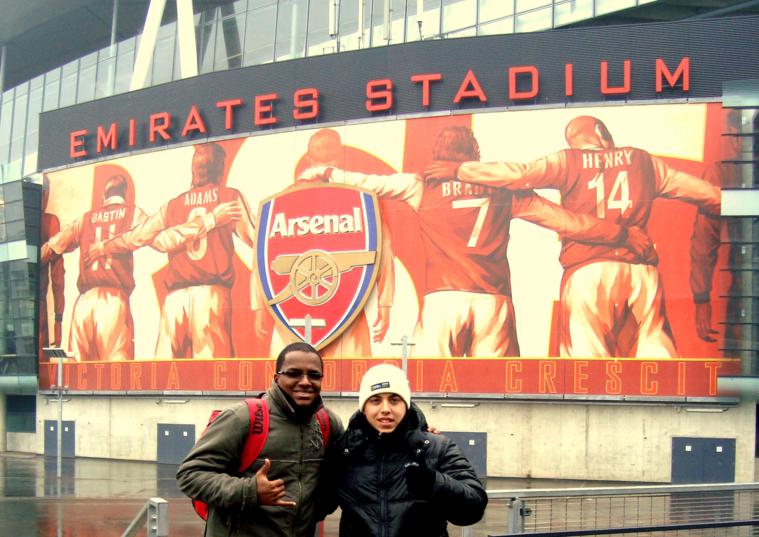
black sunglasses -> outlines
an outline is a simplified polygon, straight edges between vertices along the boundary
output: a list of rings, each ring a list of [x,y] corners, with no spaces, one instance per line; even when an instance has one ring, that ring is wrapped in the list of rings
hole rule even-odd
[[[288,369],[277,372],[279,375],[283,375],[289,378],[294,380],[298,380],[305,376],[312,381],[321,381],[324,375],[320,372],[314,371],[303,371],[295,369]]]

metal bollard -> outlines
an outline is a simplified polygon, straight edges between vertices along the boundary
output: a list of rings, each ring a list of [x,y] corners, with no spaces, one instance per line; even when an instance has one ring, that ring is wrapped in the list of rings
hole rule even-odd
[[[169,532],[168,503],[165,499],[159,498],[150,498],[148,502],[147,517],[147,537],[168,537]]]
[[[525,513],[524,502],[521,498],[511,498],[508,504],[507,525],[508,529],[508,533],[524,533],[525,524],[524,521],[524,516],[528,515],[530,512]]]

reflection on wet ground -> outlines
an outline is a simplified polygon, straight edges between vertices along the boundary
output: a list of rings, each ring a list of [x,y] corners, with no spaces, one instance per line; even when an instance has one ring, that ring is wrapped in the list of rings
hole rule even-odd
[[[190,502],[178,489],[174,478],[177,466],[153,463],[96,459],[63,459],[60,484],[56,476],[56,459],[36,455],[17,453],[0,453],[0,536],[8,537],[119,537],[149,497],[161,497],[169,501],[170,537],[197,537],[203,534],[203,524],[192,509]],[[556,488],[611,485],[611,483],[524,479],[504,479],[490,478],[487,483],[488,490],[539,488]],[[504,501],[490,501],[484,520],[477,525],[475,533],[477,537],[506,532],[506,506]],[[337,537],[339,515],[335,514],[328,518],[325,528],[325,537]]]

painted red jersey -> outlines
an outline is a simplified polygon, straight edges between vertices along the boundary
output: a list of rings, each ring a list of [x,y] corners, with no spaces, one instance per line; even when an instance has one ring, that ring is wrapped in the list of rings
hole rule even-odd
[[[133,272],[133,257],[131,253],[124,253],[104,257],[96,260],[87,267],[84,262],[84,255],[80,255],[80,271],[77,283],[80,294],[96,287],[110,287],[123,290],[129,295],[135,287]],[[94,243],[105,241],[129,230],[134,224],[133,220],[135,209],[134,205],[126,205],[122,203],[110,203],[98,210],[86,212],[82,219],[78,244],[81,252],[87,252]]]
[[[507,190],[453,181],[427,183],[424,190],[419,208],[420,223],[423,233],[427,263],[426,274],[426,292],[445,290],[457,290],[507,295],[511,293],[507,254],[512,203],[512,193]]]
[[[230,288],[234,280],[233,257],[234,250],[233,239],[234,226],[226,225],[209,231],[203,238],[190,242],[186,246],[170,252],[167,280],[167,286],[170,291],[197,285],[220,285]],[[222,203],[241,199],[237,190],[213,184],[208,184],[201,187],[193,188],[168,202],[166,212],[166,228],[183,224],[197,217],[202,217]]]
[[[565,166],[564,184],[559,186],[562,193],[562,206],[571,211],[594,216],[602,220],[625,226],[637,226],[645,230],[651,212],[653,200],[657,197],[657,183],[656,172],[650,155],[644,150],[628,147],[619,147],[606,150],[589,150],[571,149],[560,152],[566,157]],[[640,258],[626,248],[611,244],[587,244],[564,238],[560,258],[563,267],[567,268],[595,260],[604,259],[638,263]]]

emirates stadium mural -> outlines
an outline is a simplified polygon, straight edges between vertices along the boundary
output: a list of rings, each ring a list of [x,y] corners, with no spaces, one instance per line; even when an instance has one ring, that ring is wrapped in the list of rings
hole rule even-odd
[[[740,364],[719,351],[731,282],[726,267],[727,247],[720,247],[720,186],[732,180],[719,162],[730,158],[734,138],[722,136],[732,116],[717,103],[679,103],[494,111],[299,129],[159,150],[52,171],[45,175],[41,286],[40,347],[60,345],[67,353],[63,381],[74,391],[258,391],[266,388],[274,371],[273,357],[287,341],[307,339],[324,352],[324,392],[356,392],[363,372],[379,360],[400,363],[402,337],[410,343],[408,365],[413,390],[427,394],[594,399],[717,397],[716,376],[740,373]],[[43,389],[55,382],[56,366],[41,355],[40,380]]]

